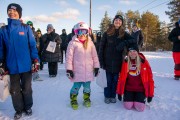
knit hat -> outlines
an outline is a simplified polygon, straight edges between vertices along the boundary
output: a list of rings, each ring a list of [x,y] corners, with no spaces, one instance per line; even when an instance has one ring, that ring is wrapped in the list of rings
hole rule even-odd
[[[18,4],[14,3],[10,3],[12,4],[9,4],[7,8],[7,13],[9,9],[13,9],[17,11],[19,15],[19,18],[21,18],[22,14],[22,7]]]
[[[39,29],[35,32],[40,32],[41,34],[41,30],[38,28]]]
[[[123,17],[120,15],[116,15],[113,20],[113,24],[115,20],[116,19],[120,19],[122,22],[123,24]]]
[[[47,30],[49,28],[55,29],[54,28],[52,24],[48,24],[47,26]]]
[[[128,52],[131,50],[136,50],[138,53],[139,51],[138,45],[132,45],[128,48]]]
[[[137,28],[139,27],[135,24],[133,24],[133,27],[137,27]]]
[[[32,25],[33,27],[33,22],[31,21],[27,21],[26,25],[27,24],[28,25]]]

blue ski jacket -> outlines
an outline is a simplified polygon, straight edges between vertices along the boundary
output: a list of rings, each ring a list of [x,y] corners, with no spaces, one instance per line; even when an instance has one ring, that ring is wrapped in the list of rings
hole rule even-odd
[[[4,62],[6,64],[7,70],[8,70],[10,74],[17,74],[26,72],[31,71],[31,68],[33,60],[38,59],[39,61],[36,45],[35,39],[32,31],[30,27],[20,22],[20,20],[12,19],[8,18],[8,25],[3,27],[2,28],[0,31],[0,62]]]

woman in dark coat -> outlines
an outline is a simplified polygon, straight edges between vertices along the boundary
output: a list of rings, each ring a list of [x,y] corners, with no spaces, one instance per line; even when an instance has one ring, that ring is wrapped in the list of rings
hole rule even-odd
[[[116,89],[118,78],[122,63],[122,61],[125,55],[127,50],[126,48],[132,44],[137,44],[136,40],[132,37],[126,32],[125,31],[123,27],[123,17],[120,15],[116,15],[114,19],[113,18],[113,23],[103,35],[101,41],[100,40],[99,59],[101,67],[102,68],[106,70],[107,83],[107,87],[105,88],[104,89],[104,94],[105,98],[104,102],[108,104],[111,103],[116,103]]]
[[[41,44],[43,45],[39,45],[43,47],[42,54],[42,61],[44,62],[48,62],[49,76],[50,77],[56,77],[58,68],[58,62],[61,62],[61,58],[60,45],[62,41],[61,40],[60,36],[56,33],[55,34],[54,29],[52,25],[53,24],[48,24],[47,29],[47,33],[42,36],[42,42]],[[53,52],[50,52],[46,50],[48,45],[51,42],[49,41],[56,42],[56,46],[54,54]]]

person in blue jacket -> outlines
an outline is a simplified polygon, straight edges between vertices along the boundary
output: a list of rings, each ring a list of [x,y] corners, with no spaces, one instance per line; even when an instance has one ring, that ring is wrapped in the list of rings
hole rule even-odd
[[[14,116],[14,119],[20,119],[22,115],[23,112],[25,112],[27,116],[32,115],[32,110],[31,108],[33,104],[32,91],[31,83],[32,79],[32,71],[38,71],[39,69],[39,62],[38,53],[37,51],[35,39],[33,33],[31,29],[28,25],[21,23],[20,19],[22,15],[22,7],[19,5],[15,3],[10,3],[7,8],[8,20],[8,25],[3,27],[2,26],[2,30],[0,34],[0,75],[3,75],[8,72],[10,76],[10,91],[14,108],[16,112]]]

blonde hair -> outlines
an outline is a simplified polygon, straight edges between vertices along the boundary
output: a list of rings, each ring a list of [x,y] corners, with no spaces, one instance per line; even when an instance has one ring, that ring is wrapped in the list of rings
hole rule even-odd
[[[140,71],[141,67],[141,60],[137,52],[137,55],[135,59],[135,63],[138,71]],[[129,70],[132,65],[130,56],[128,54],[128,73],[129,71]]]
[[[87,49],[88,43],[89,38],[87,34],[86,37],[86,39],[84,44],[83,45],[84,48]]]
[[[84,49],[87,49],[89,37],[89,35],[86,35],[86,37],[85,41],[83,45]],[[78,34],[77,37],[78,39]]]

